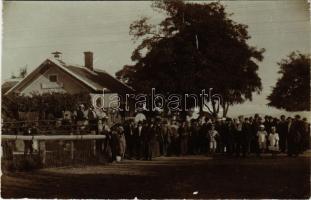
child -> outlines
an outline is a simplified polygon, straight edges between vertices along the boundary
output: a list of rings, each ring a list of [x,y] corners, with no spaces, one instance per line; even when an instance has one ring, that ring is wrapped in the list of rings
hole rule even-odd
[[[211,127],[211,130],[208,132],[209,136],[210,149],[211,153],[215,153],[217,147],[217,143],[216,138],[218,135],[218,133],[216,129],[215,131],[215,127],[213,124]]]
[[[268,138],[269,142],[269,149],[272,153],[273,158],[279,150],[279,135],[280,134],[276,133],[276,129],[273,125],[273,127],[271,127],[271,133],[270,133]]]
[[[258,154],[260,157],[260,154],[262,151],[263,153],[266,148],[266,142],[267,132],[265,131],[265,127],[264,125],[260,125],[259,128],[258,133],[257,131],[258,141],[259,150]]]
[[[103,124],[101,119],[98,120],[98,125],[97,130],[98,128],[98,134],[103,134],[104,125]]]

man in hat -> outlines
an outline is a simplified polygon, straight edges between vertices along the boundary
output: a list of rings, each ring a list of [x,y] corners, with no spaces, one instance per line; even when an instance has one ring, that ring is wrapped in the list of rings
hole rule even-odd
[[[248,154],[250,153],[250,145],[252,138],[252,127],[250,121],[249,123],[249,118],[245,118],[244,123],[242,125],[242,149],[243,157],[244,157]]]
[[[35,123],[32,123],[28,125],[25,124],[24,129],[24,135],[32,136],[37,134],[37,127]],[[24,140],[24,155],[27,155],[29,151],[29,153],[31,156],[33,152],[33,140]]]
[[[160,156],[163,156],[165,154],[164,145],[164,133],[165,135],[164,131],[165,131],[163,122],[161,122],[161,119],[159,119],[156,124],[156,128],[155,126],[157,137],[157,143],[159,151]]]
[[[152,120],[149,124],[147,124],[143,127],[142,134],[144,145],[144,160],[152,160],[153,150],[154,143],[156,139],[156,134],[154,124]]]
[[[302,120],[303,124],[302,123],[303,129],[303,149],[304,151],[310,148],[310,125],[307,120],[307,118],[303,118]]]
[[[97,116],[93,106],[90,106],[90,107],[87,114],[88,120],[89,130],[90,128],[91,134],[96,134],[98,125]]]
[[[198,123],[198,121],[197,120],[193,120],[191,124],[190,131],[190,142],[191,140],[190,152],[193,154],[198,154],[199,152],[199,143],[200,145],[199,137],[199,133],[200,129]]]
[[[178,130],[178,133],[180,137],[180,151],[181,155],[186,155],[188,152],[188,140],[189,132],[188,127],[186,121],[183,121],[181,124],[181,125]]]
[[[126,156],[130,159],[132,159],[134,155],[135,138],[134,133],[134,122],[132,121],[127,121],[126,123],[125,121],[124,130],[125,136],[127,144],[126,152]]]
[[[170,140],[171,142],[169,148],[170,146],[169,150],[170,148],[169,153],[169,155],[179,155],[180,151],[179,138],[180,140],[178,132],[178,122],[174,120],[173,122],[172,120],[172,123],[170,127],[170,131],[171,135],[170,136]]]
[[[281,115],[280,120],[280,121],[277,125],[277,131],[279,134],[280,140],[280,144],[279,142],[280,149],[282,153],[285,153],[287,148],[287,143],[288,127],[287,122],[284,115]]]
[[[209,144],[210,140],[209,142],[208,131],[210,130],[211,126],[210,120],[207,118],[204,119],[205,122],[201,125],[200,130],[199,139],[200,137],[200,153],[207,154],[209,151]]]
[[[242,122],[243,118],[240,116],[239,115],[239,119],[235,119],[234,124],[234,136],[235,146],[235,150],[236,156],[240,156],[240,155],[242,148],[242,132],[243,120]]]
[[[302,122],[300,119],[300,115],[296,115],[295,118],[292,123],[290,127],[289,125],[288,142],[288,156],[293,156],[291,155],[298,156],[301,151],[301,147],[302,147],[301,143],[302,141],[303,127]]]
[[[227,118],[225,123],[224,130],[224,140],[226,151],[228,156],[231,156],[233,154],[234,150],[234,126],[233,122],[231,118]]]
[[[141,121],[139,121],[137,125],[134,129],[134,151],[136,159],[141,159],[143,147],[143,140],[142,135],[143,129],[143,125]]]
[[[84,123],[86,118],[84,113],[85,109],[84,105],[83,104],[79,105],[79,106],[76,112],[76,116],[75,118],[77,129],[77,133],[80,134],[81,134],[81,131],[84,130],[85,126],[84,128]]]
[[[167,156],[168,152],[168,149],[171,142],[171,136],[170,138],[171,134],[170,129],[167,121],[165,119],[162,123],[162,132],[163,136],[162,134],[163,140],[163,155],[166,156]]]

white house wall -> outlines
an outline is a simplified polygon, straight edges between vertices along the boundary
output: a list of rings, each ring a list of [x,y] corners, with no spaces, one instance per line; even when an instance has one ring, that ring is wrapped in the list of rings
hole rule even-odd
[[[88,92],[88,89],[83,85],[66,73],[56,67],[52,66],[42,74],[41,74],[33,81],[32,82],[22,89],[21,94],[28,95],[35,93],[39,94],[55,92],[60,92],[73,94],[83,92]],[[57,75],[58,79],[57,83],[50,82],[49,79],[49,75]]]

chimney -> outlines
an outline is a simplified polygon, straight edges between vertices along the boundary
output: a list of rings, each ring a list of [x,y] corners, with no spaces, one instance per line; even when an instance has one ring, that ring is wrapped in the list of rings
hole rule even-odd
[[[87,51],[89,52],[84,52],[85,67],[86,67],[91,70],[93,71],[93,52]]]
[[[60,57],[62,53],[57,51],[53,52],[52,53],[53,57],[57,59],[60,59]]]

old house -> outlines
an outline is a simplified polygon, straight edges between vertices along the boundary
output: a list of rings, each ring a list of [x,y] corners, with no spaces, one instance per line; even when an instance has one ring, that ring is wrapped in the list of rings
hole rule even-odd
[[[53,92],[66,92],[71,94],[84,92],[93,93],[102,93],[103,89],[108,93],[124,93],[133,92],[133,89],[118,80],[103,70],[94,68],[93,65],[93,52],[84,52],[84,59],[85,61],[84,66],[66,64],[60,57],[61,53],[59,52],[53,52],[54,57],[47,59],[39,66],[5,93],[7,95],[11,93],[16,93],[26,95],[30,95],[33,93],[40,93],[38,94]]]
[[[93,63],[93,52],[84,52],[84,64],[83,66],[67,64],[66,62],[61,59],[61,52],[54,52],[52,58],[47,59],[43,62],[34,70],[30,73],[28,75],[5,92],[5,95],[16,94],[30,96],[34,94],[55,93],[70,93],[68,94],[86,93],[92,96],[97,95],[102,95],[104,90],[104,107],[109,107],[109,100],[114,99],[115,96],[123,96],[128,93],[133,93],[133,89],[120,81],[105,71],[100,69],[94,68]],[[120,106],[124,104],[124,102],[120,102]]]

